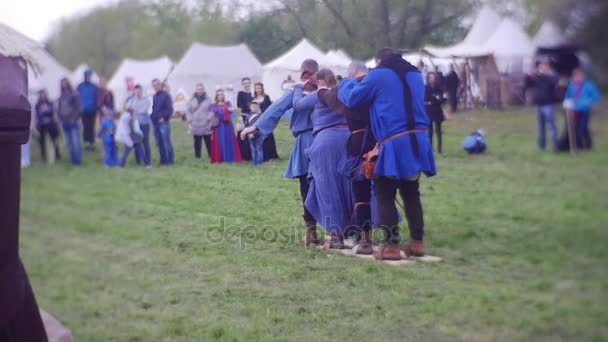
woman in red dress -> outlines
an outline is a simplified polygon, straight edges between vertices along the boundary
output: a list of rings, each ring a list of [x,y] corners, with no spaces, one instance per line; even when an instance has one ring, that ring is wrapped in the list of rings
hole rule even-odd
[[[211,105],[210,109],[217,118],[218,126],[213,129],[212,138],[212,146],[211,163],[217,163],[228,162],[230,163],[242,161],[241,153],[239,147],[235,133],[234,127],[232,121],[232,117],[234,113],[234,109],[229,101],[225,100],[224,89],[219,89],[216,91],[215,104]]]

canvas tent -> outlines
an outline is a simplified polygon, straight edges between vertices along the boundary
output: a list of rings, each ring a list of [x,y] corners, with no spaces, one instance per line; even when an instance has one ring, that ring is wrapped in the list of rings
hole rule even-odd
[[[88,69],[92,69],[86,64],[81,64],[71,73],[70,80],[75,87],[79,84],[84,80],[84,72]],[[97,74],[93,71],[93,73],[91,79],[92,82],[98,84],[99,82],[99,78]]]
[[[280,97],[283,91],[282,88],[283,83],[289,76],[295,81],[299,80],[301,63],[306,59],[313,58],[322,65],[327,58],[325,53],[306,39],[302,39],[299,43],[294,46],[282,55],[268,63],[263,68],[263,81],[265,85],[266,91],[273,99]]]
[[[555,48],[567,44],[568,42],[558,27],[554,23],[550,21],[546,21],[541,27],[533,39],[534,45],[538,48]]]
[[[427,46],[423,49],[435,57],[451,58],[449,57],[457,57],[469,54],[474,50],[488,41],[497,30],[498,26],[501,21],[501,17],[493,10],[488,6],[482,8],[467,35],[463,41],[454,45],[446,47]]]
[[[295,81],[299,80],[301,63],[306,59],[313,59],[317,61],[322,68],[329,68],[337,75],[346,76],[348,67],[352,60],[343,50],[331,50],[326,53],[305,38],[282,55],[278,57],[264,66],[263,79],[268,94],[273,98],[277,98],[283,93],[282,86],[284,81],[289,77]]]
[[[0,53],[9,56],[22,56],[29,61],[30,67],[28,71],[28,78],[29,88],[31,93],[35,92],[41,89],[46,89],[51,98],[57,98],[60,92],[60,80],[64,77],[69,77],[70,72],[46,51],[43,45],[29,38],[8,26],[4,24],[0,23]]]
[[[164,81],[170,72],[173,64],[167,56],[163,56],[156,59],[146,60],[124,59],[121,63],[108,83],[107,87],[114,92],[116,107],[121,108],[128,95],[127,83],[127,79],[132,79],[134,84],[141,84],[146,94],[152,94],[151,81],[156,78]]]
[[[254,82],[260,80],[262,67],[259,61],[246,44],[242,44],[230,46],[213,46],[194,42],[170,74],[168,81],[170,86],[176,91],[180,89],[188,94],[193,94],[196,84],[203,83],[206,87],[209,94],[213,95],[218,87],[226,88],[228,98],[232,99],[233,90],[240,86],[242,78],[247,77],[251,78]]]
[[[524,74],[531,66],[534,60],[535,46],[531,39],[519,24],[508,18],[501,19],[496,13],[487,7],[481,11],[469,33],[461,43],[446,47],[426,46],[421,50],[430,56],[444,58],[461,58],[465,60],[464,68],[461,73],[461,78],[466,79],[465,89],[462,100],[466,103],[477,103],[478,101],[487,105],[499,107],[507,103],[518,101],[515,97],[519,92],[516,88],[520,86]],[[477,88],[478,92],[472,93]]]

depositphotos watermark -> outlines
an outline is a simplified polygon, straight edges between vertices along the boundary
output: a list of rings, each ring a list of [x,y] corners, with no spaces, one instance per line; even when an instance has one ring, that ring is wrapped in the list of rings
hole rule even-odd
[[[202,227],[200,232],[203,242],[211,244],[224,244],[237,245],[242,249],[257,243],[284,245],[290,244],[303,246],[302,242],[305,233],[304,222],[300,219],[293,218],[282,224],[269,224],[259,225],[243,223],[241,219],[229,218],[223,216],[219,216],[215,224],[206,225]],[[326,218],[323,224],[317,224],[317,230],[318,238],[323,241],[327,232],[321,227],[329,227],[333,229],[340,230],[344,232],[345,237],[351,237],[361,230],[355,225],[350,225],[341,230],[338,225],[332,223],[331,218]],[[384,240],[384,235],[383,230],[379,229],[377,231],[382,233],[380,239]]]

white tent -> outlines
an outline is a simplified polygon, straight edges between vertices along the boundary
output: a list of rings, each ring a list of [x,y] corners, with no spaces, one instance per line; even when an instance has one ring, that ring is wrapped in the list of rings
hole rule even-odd
[[[488,6],[482,8],[467,35],[463,41],[454,45],[446,47],[427,46],[423,49],[425,50],[434,56],[447,58],[457,56],[455,57],[466,55],[481,45],[486,43],[492,36],[496,32],[501,21],[501,17],[493,10]]]
[[[216,88],[221,87],[226,88],[228,97],[232,97],[230,89],[239,89],[242,78],[247,77],[251,78],[254,82],[261,79],[262,65],[246,44],[242,44],[230,46],[211,46],[198,43],[194,43],[185,54],[173,70],[169,76],[168,81],[173,90],[182,89],[188,94],[192,94],[197,83],[204,83],[210,96],[213,96]]]
[[[299,43],[283,54],[264,66],[263,79],[266,91],[273,99],[280,97],[283,91],[282,86],[283,82],[289,77],[295,81],[299,80],[301,63],[306,59],[315,59],[321,66],[330,67],[326,62],[329,62],[325,53],[306,39],[302,39]]]
[[[554,23],[550,21],[546,21],[541,27],[533,39],[534,45],[538,48],[551,48],[559,46],[567,43],[567,39],[566,39],[561,31]]]
[[[493,55],[496,61],[497,65],[499,71],[504,72],[523,71],[532,61],[535,51],[535,46],[530,38],[520,25],[508,18],[502,19],[493,11],[486,6],[480,13],[473,26],[463,42],[449,47],[442,47],[426,46],[423,50],[427,53],[435,57],[446,58],[456,57],[467,58],[488,56]]]
[[[163,56],[159,58],[150,60],[124,59],[108,83],[107,87],[114,92],[115,100],[117,108],[121,108],[128,95],[127,83],[127,79],[132,79],[135,84],[140,84],[146,93],[150,94],[152,92],[151,87],[151,81],[156,78],[164,80],[170,72],[173,64],[167,56]]]
[[[331,50],[326,53],[325,58],[321,63],[325,63],[322,65],[329,68],[333,70],[336,75],[346,76],[348,68],[352,60],[344,51],[340,50]]]
[[[57,98],[60,92],[60,86],[59,85],[61,78],[70,76],[70,72],[46,51],[43,45],[33,40],[4,24],[0,23],[0,53],[9,56],[22,56],[29,62],[30,66],[28,73],[28,80],[30,92],[34,92],[43,89],[47,90],[51,98]]]
[[[494,55],[499,71],[508,73],[515,72],[523,72],[528,70],[532,62],[536,50],[532,41],[520,25],[509,19],[504,19],[492,37],[475,52],[471,56]]]
[[[71,74],[70,79],[71,83],[76,87],[79,84],[84,80],[84,72],[88,69],[92,69],[86,64],[80,64]],[[91,80],[93,83],[98,84],[99,82],[99,78],[97,74],[93,71],[92,75]]]

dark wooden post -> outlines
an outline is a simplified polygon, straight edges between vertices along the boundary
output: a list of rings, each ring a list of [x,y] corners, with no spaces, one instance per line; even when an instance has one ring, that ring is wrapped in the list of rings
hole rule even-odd
[[[18,342],[23,341],[48,341],[41,319],[38,307],[26,273],[19,256],[19,213],[20,191],[20,146],[28,141],[30,133],[31,108],[27,98],[27,67],[23,59],[14,57],[7,57],[0,55],[0,238],[0,341]]]

